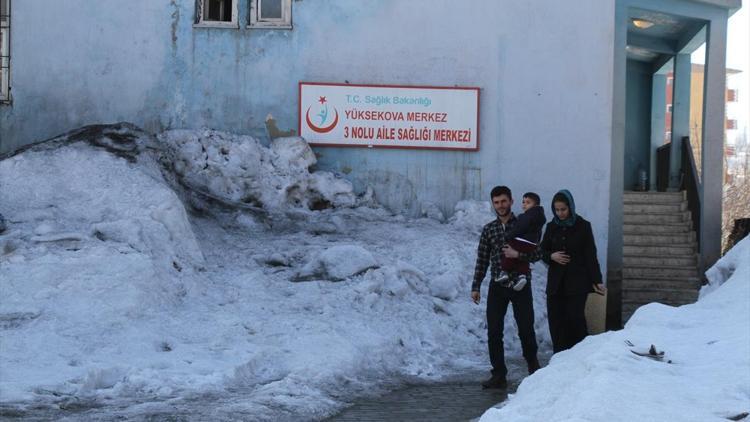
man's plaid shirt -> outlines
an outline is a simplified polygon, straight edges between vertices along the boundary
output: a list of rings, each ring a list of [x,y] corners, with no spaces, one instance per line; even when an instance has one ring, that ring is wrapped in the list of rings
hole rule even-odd
[[[517,219],[512,212],[511,216],[507,223],[503,224],[499,218],[485,225],[482,231],[477,252],[477,257],[473,282],[472,285],[472,291],[479,291],[482,282],[485,277],[488,265],[490,266],[490,273],[491,279],[494,279],[500,270],[499,266],[501,257],[501,248],[506,242],[505,235],[515,226]]]

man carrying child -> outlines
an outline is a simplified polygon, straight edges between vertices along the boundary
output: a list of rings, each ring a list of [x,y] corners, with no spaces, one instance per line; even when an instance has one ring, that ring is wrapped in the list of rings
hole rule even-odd
[[[496,215],[495,219],[484,226],[480,237],[476,263],[472,286],[471,297],[475,304],[479,304],[481,285],[489,266],[491,283],[488,290],[486,311],[489,355],[492,368],[490,378],[481,383],[483,388],[507,388],[507,371],[505,361],[503,339],[505,317],[508,307],[512,305],[523,353],[530,374],[539,369],[534,321],[533,303],[530,279],[531,275],[527,264],[525,268],[517,263],[507,265],[505,270],[501,270],[502,247],[510,240],[520,235],[538,241],[537,219],[531,217],[538,212],[533,207],[524,205],[524,210],[533,210],[525,219],[524,228],[517,230],[521,221],[521,217],[517,218],[511,211],[513,202],[511,190],[506,186],[496,186],[491,190],[490,199]],[[502,271],[506,271],[508,283],[497,282]],[[517,282],[518,276],[523,275],[526,281],[520,286]],[[528,198],[538,203],[538,196]],[[524,204],[528,201],[525,195]]]

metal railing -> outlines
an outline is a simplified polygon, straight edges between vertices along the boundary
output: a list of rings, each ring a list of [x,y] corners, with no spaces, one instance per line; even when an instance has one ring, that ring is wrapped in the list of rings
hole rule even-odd
[[[695,158],[689,137],[682,137],[681,172],[681,184],[680,189],[686,191],[688,204],[688,208],[690,212],[694,230],[698,234],[697,239],[699,251],[700,249],[700,232],[701,192],[701,182],[697,167]]]

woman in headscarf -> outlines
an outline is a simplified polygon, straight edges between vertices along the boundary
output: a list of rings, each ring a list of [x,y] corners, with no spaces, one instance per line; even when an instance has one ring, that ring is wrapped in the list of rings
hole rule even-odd
[[[603,295],[606,291],[603,285],[591,224],[576,213],[574,200],[571,193],[564,189],[555,194],[552,201],[554,219],[547,225],[542,241],[536,251],[528,254],[519,253],[508,246],[504,250],[505,255],[511,258],[516,257],[531,262],[541,259],[549,265],[546,291],[549,328],[555,353],[571,348],[587,336],[587,328],[585,316],[585,305],[589,292],[595,292]]]

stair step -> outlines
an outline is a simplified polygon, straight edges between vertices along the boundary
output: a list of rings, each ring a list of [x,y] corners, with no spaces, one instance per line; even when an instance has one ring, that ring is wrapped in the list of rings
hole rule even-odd
[[[695,232],[687,232],[689,233],[677,234],[662,234],[654,235],[632,234],[623,234],[623,243],[626,245],[647,245],[651,246],[662,245],[689,244],[695,241]]]
[[[625,212],[623,215],[623,222],[626,224],[658,224],[681,223],[690,221],[690,217],[689,212],[667,213],[668,214],[651,213],[647,214],[643,213],[629,213]]]
[[[641,278],[629,277],[622,280],[622,288],[635,290],[640,289],[656,289],[679,290],[698,290],[701,284],[699,279],[697,277],[677,278]]]
[[[634,289],[636,290],[623,289],[622,294],[623,302],[628,301],[634,302],[639,301],[658,302],[668,304],[682,304],[695,302],[698,297],[698,290],[683,290],[661,289]]]
[[[632,265],[623,267],[623,278],[683,278],[687,277],[698,278],[698,271],[696,266],[657,266],[635,265]]]
[[[696,243],[689,243],[691,244],[667,245],[623,245],[623,252],[624,256],[651,255],[671,256],[685,257],[689,256],[694,257],[696,253]]]
[[[639,308],[644,305],[655,302],[660,303],[671,306],[680,306],[691,303],[694,303],[694,301],[674,301],[648,300],[646,301],[631,301],[623,302],[622,306],[623,322],[627,321],[632,314]]]
[[[648,203],[652,204],[663,203],[678,203],[683,201],[686,199],[684,191],[680,192],[641,192],[625,191],[623,197],[624,203]]]
[[[687,202],[679,202],[681,203],[669,204],[634,203],[624,203],[623,213],[627,213],[668,213],[675,213],[687,211]]]
[[[633,265],[660,266],[697,266],[697,256],[693,254],[683,256],[655,255],[633,255],[623,254],[623,265],[627,267]]]
[[[654,234],[658,233],[665,234],[679,234],[686,233],[691,231],[691,224],[688,222],[679,222],[681,223],[665,224],[625,224],[623,227],[623,234]]]

